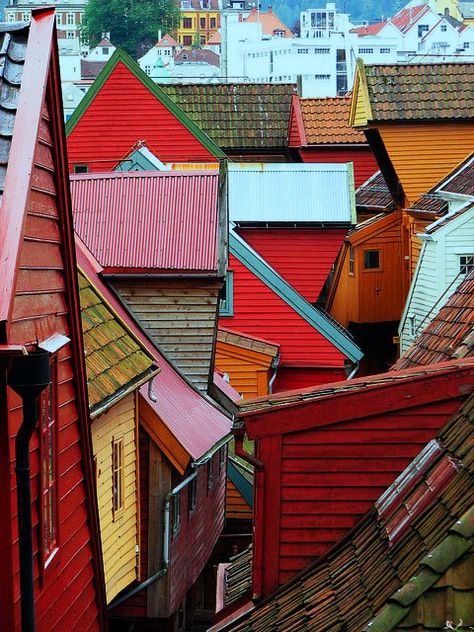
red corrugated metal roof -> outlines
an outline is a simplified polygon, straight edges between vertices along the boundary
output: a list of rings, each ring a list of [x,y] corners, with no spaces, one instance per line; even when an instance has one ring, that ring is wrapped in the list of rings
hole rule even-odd
[[[153,383],[153,391],[157,401],[150,399],[147,385],[140,389],[141,394],[193,460],[201,457],[230,432],[231,422],[223,413],[206,398],[196,390],[177,372],[169,361],[158,350],[123,307],[99,276],[102,271],[101,267],[84,245],[77,239],[76,246],[78,265],[82,272],[91,282],[95,288],[128,329],[154,358],[161,371]]]
[[[200,172],[149,172],[88,174],[70,177],[75,227],[76,231],[106,271],[111,272],[127,271],[200,272],[215,274],[218,270],[218,173],[213,171]]]

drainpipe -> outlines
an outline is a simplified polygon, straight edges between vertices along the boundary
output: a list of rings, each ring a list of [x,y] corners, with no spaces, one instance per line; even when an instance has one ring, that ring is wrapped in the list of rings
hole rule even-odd
[[[271,368],[273,369],[273,373],[271,378],[270,378],[268,386],[269,394],[272,394],[273,385],[276,379],[277,375],[278,368],[280,357],[278,353],[277,356],[274,357],[272,361]]]
[[[42,392],[51,382],[50,369],[50,354],[45,351],[38,351],[27,355],[23,355],[13,359],[11,368],[8,374],[8,385],[21,397],[23,406],[23,421],[15,439],[16,459],[17,502],[19,539],[20,584],[21,607],[21,632],[35,632],[34,585],[31,502],[29,444],[37,423],[39,414],[39,397]]]
[[[238,428],[234,431],[235,449],[235,454],[247,462],[254,466],[257,470],[264,470],[264,463],[259,460],[245,451],[243,446],[244,432],[242,428]]]

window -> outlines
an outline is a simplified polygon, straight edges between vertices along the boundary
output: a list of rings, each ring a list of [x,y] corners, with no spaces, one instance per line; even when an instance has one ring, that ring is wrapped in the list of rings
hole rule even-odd
[[[364,251],[364,269],[368,270],[369,269],[380,269],[380,252],[381,251],[377,250]]]
[[[62,21],[62,14],[57,12],[56,15],[56,25],[61,25]]]
[[[201,29],[205,29],[206,27],[206,18],[200,18],[200,27]]]
[[[122,437],[112,439],[112,504],[114,520],[124,507],[124,439]]]
[[[70,26],[75,24],[75,18],[74,13],[67,13],[67,25]]]
[[[328,54],[330,53],[330,49],[328,48],[315,48],[314,51],[315,54]]]
[[[53,357],[51,369],[51,384],[43,392],[40,399],[40,421],[39,425],[40,441],[41,476],[40,480],[41,492],[40,496],[41,502],[40,510],[42,563],[46,567],[58,548],[58,501],[57,478],[57,394],[56,390],[57,380],[57,360]]]
[[[328,80],[330,79],[330,75],[314,75],[315,80]]]
[[[186,17],[184,18],[183,19],[183,28],[188,29],[192,28],[192,18]]]
[[[358,49],[359,54],[373,54],[374,50],[373,48],[366,47],[362,47]]]
[[[275,29],[274,31],[274,35],[275,37],[279,37],[283,38],[285,36],[285,32],[284,31],[279,29]]]
[[[188,35],[184,35],[186,36],[183,36],[183,45],[186,46],[191,46],[192,44],[192,36]]]
[[[447,32],[447,26],[446,24],[442,24],[441,27],[441,32]]]
[[[180,491],[172,496],[172,530],[173,536],[176,536],[179,532],[181,516],[180,513],[181,509],[180,504],[181,506],[181,496]]]
[[[200,41],[201,45],[205,45],[206,43],[206,37],[204,36],[200,36]]]
[[[459,270],[460,274],[465,275],[469,274],[474,268],[474,255],[461,255],[459,258],[459,265],[460,263]]]
[[[219,306],[219,316],[233,316],[233,272],[228,270],[224,286],[221,291],[221,296]]]
[[[424,33],[428,32],[429,28],[429,26],[427,25],[418,25],[418,36],[419,38],[423,37]]]
[[[417,325],[416,319],[416,315],[409,315],[408,318],[409,333],[411,337],[416,337]]]
[[[109,48],[107,47],[102,47],[102,54],[104,55],[108,55],[109,53]]]
[[[22,21],[24,22],[28,22],[30,18],[30,16],[28,12],[23,12],[22,15]]]
[[[463,44],[463,48],[465,49],[469,49],[470,45],[469,42],[464,42]]]
[[[354,253],[354,249],[352,245],[350,246],[349,247],[349,274],[350,274],[354,275],[355,269]]]
[[[66,39],[71,40],[75,39],[75,34],[74,32],[68,31],[66,34]]]
[[[298,54],[307,54],[309,53],[309,49],[305,48],[298,48]]]
[[[182,0],[182,9],[187,9],[191,8],[191,1],[189,0]]]
[[[196,506],[197,494],[197,476],[191,480],[188,486],[188,512],[189,514],[193,512]]]
[[[210,20],[210,27],[211,29],[215,29],[216,27],[216,19],[215,17],[211,17]]]
[[[144,69],[146,74],[150,76],[151,72],[151,66],[149,65],[145,65]]]
[[[88,171],[88,165],[82,164],[75,164],[73,168],[74,173],[87,173]]]
[[[390,48],[386,48],[382,47],[381,49],[380,47],[380,53],[384,54],[388,54],[392,51],[391,50]]]

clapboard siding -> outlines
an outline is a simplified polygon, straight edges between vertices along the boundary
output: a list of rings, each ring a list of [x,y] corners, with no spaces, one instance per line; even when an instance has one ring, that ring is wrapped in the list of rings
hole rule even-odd
[[[300,432],[287,432],[281,436],[281,452],[276,461],[270,447],[266,448],[264,444],[274,441],[274,437],[257,442],[258,456],[264,460],[267,480],[280,480],[279,490],[273,497],[280,517],[277,532],[278,543],[271,538],[276,528],[260,515],[256,530],[263,529],[264,586],[273,585],[270,576],[265,580],[266,569],[275,568],[278,586],[285,583],[319,556],[323,555],[345,536],[385,490],[447,421],[459,405],[459,400],[455,398],[431,404],[422,405],[393,412],[387,412]],[[276,568],[274,563],[275,551],[277,558]]]
[[[232,317],[220,317],[219,323],[222,327],[253,336],[262,337],[280,345],[281,360],[279,366],[314,367],[344,367],[344,355],[288,305],[274,292],[238,260],[231,254],[229,260],[229,269],[234,272],[234,313]]]
[[[106,412],[93,421],[92,433],[94,456],[96,461],[97,483],[102,546],[106,584],[107,601],[110,602],[120,591],[137,578],[136,549],[139,543],[138,534],[139,521],[137,507],[138,498],[137,491],[137,476],[136,415],[134,394],[130,394]],[[113,439],[123,437],[124,445],[124,506],[119,515],[114,517],[112,503],[112,445]]]
[[[129,154],[133,146],[141,139],[145,140],[150,150],[164,162],[216,162],[215,158],[201,143],[150,91],[120,60],[98,93],[68,136],[68,154],[71,171],[74,164],[87,164],[90,172],[110,171]]]
[[[447,301],[465,277],[459,274],[460,269],[459,258],[460,254],[469,255],[474,254],[474,210],[469,210],[440,227],[432,234],[432,240],[423,239],[422,248],[400,326],[400,350],[402,355],[413,342],[415,338],[433,319],[441,306]]]
[[[471,153],[474,146],[474,123],[470,122],[449,123],[444,121],[435,123],[381,124],[377,126],[391,161],[407,198],[407,205],[414,203],[421,195],[430,189],[458,165]]]
[[[234,484],[227,477],[226,492],[226,519],[237,519],[241,520],[244,519],[251,520],[253,515],[253,511]]]
[[[87,494],[85,445],[87,449],[85,392],[79,382],[81,357],[75,353],[83,346],[79,331],[79,314],[73,311],[74,299],[70,294],[75,290],[73,277],[68,277],[65,253],[74,249],[73,237],[66,227],[68,222],[59,183],[60,150],[53,140],[60,132],[53,93],[54,87],[50,76],[37,142],[19,262],[18,282],[15,287],[9,343],[29,346],[59,333],[73,339],[57,353],[58,378],[57,383],[57,438],[58,550],[49,567],[44,569],[38,538],[41,527],[39,523],[39,444],[36,432],[31,442],[31,477],[36,623],[38,630],[101,630],[98,588],[91,528],[95,499]],[[20,630],[18,542],[14,476],[10,476],[12,501],[11,509],[13,554],[11,574],[5,584],[12,580],[14,607],[12,626],[5,617],[2,624],[12,630]],[[14,471],[15,439],[22,419],[19,399],[10,393],[8,397],[8,423],[10,470]]]
[[[238,347],[218,340],[216,344],[216,353],[215,362],[216,368],[223,372],[228,374],[230,383],[234,389],[238,392],[245,398],[250,398],[262,395],[268,394],[268,385],[271,374],[270,369],[273,358],[269,356],[249,350]]]
[[[312,303],[316,302],[326,281],[343,243],[348,230],[327,228],[321,229],[304,229],[300,228],[287,230],[275,228],[259,229],[240,229],[238,233],[284,278],[307,300]]]
[[[317,146],[299,149],[299,153],[302,161],[306,163],[343,163],[352,162],[354,166],[354,178],[356,188],[360,186],[374,174],[378,170],[378,166],[371,148],[369,147],[349,147],[345,148]]]
[[[131,312],[168,357],[201,390],[206,391],[213,367],[214,344],[219,291],[222,282],[212,282],[187,280],[146,280],[138,279],[131,281],[114,281],[115,287]]]

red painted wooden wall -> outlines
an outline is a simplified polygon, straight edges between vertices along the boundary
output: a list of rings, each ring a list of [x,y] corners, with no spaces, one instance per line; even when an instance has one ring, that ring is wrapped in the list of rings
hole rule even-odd
[[[59,549],[39,580],[43,564],[39,547],[39,444],[36,432],[31,442],[31,461],[36,622],[37,630],[100,630],[99,608],[93,558],[95,554],[91,539],[90,512],[95,509],[86,489],[81,424],[89,423],[86,418],[80,419],[77,370],[73,344],[68,344],[58,354],[57,416]],[[29,346],[58,333],[74,338],[75,334],[71,323],[70,292],[65,275],[64,251],[75,248],[71,233],[68,238],[64,228],[64,211],[58,209],[62,203],[59,194],[57,166],[59,160],[53,130],[50,87],[48,101],[44,108],[37,146],[27,213],[25,235],[21,249],[20,271],[13,306],[10,342]],[[2,612],[2,629],[20,630],[18,538],[15,477],[10,475],[11,489],[1,488],[0,493],[10,494],[10,515],[2,515],[2,552],[6,570],[0,583],[0,603],[5,603],[5,596],[8,592],[14,599],[14,623],[9,623],[7,611]],[[21,400],[10,391],[7,404],[2,402],[2,419],[6,421],[5,404],[8,411],[8,426],[2,423],[1,456],[3,463],[1,470],[5,474],[5,457],[10,458],[10,474],[14,468],[14,440],[22,420]],[[9,536],[10,524],[14,543],[11,573],[9,568],[11,544],[4,546],[4,538]],[[83,341],[80,337],[74,341],[80,347]],[[9,456],[4,449],[9,439]]]
[[[238,229],[243,238],[282,276],[309,302],[316,302],[343,243],[347,230],[338,228],[311,229],[307,228],[285,229],[274,228],[256,229]]]
[[[355,188],[357,188],[375,173],[379,168],[370,147],[357,147],[338,148],[319,146],[313,147],[299,148],[299,153],[303,162],[308,163],[337,163],[354,162],[354,167]]]
[[[90,172],[111,171],[126,156],[137,141],[144,140],[151,151],[163,162],[216,162],[215,158],[159,100],[119,61],[117,65],[78,122],[68,137],[69,166],[72,172],[74,164],[87,164]]]
[[[287,369],[287,376],[292,368],[305,368],[314,370],[313,385],[324,383],[327,379],[327,370],[338,372],[334,379],[344,379],[344,356],[336,347],[317,331],[280,297],[231,254],[229,260],[229,269],[233,271],[234,295],[234,315],[230,317],[219,317],[219,324],[232,330],[256,336],[280,344],[280,367]],[[279,390],[286,390],[285,380],[279,380]]]
[[[426,444],[449,419],[459,406],[461,400],[452,399],[365,417],[316,428],[259,439],[256,444],[256,455],[265,465],[263,473],[256,471],[255,523],[254,590],[267,596],[279,585],[283,584],[342,539]],[[287,411],[287,424],[291,427],[291,411]],[[264,421],[271,425],[271,417]]]

